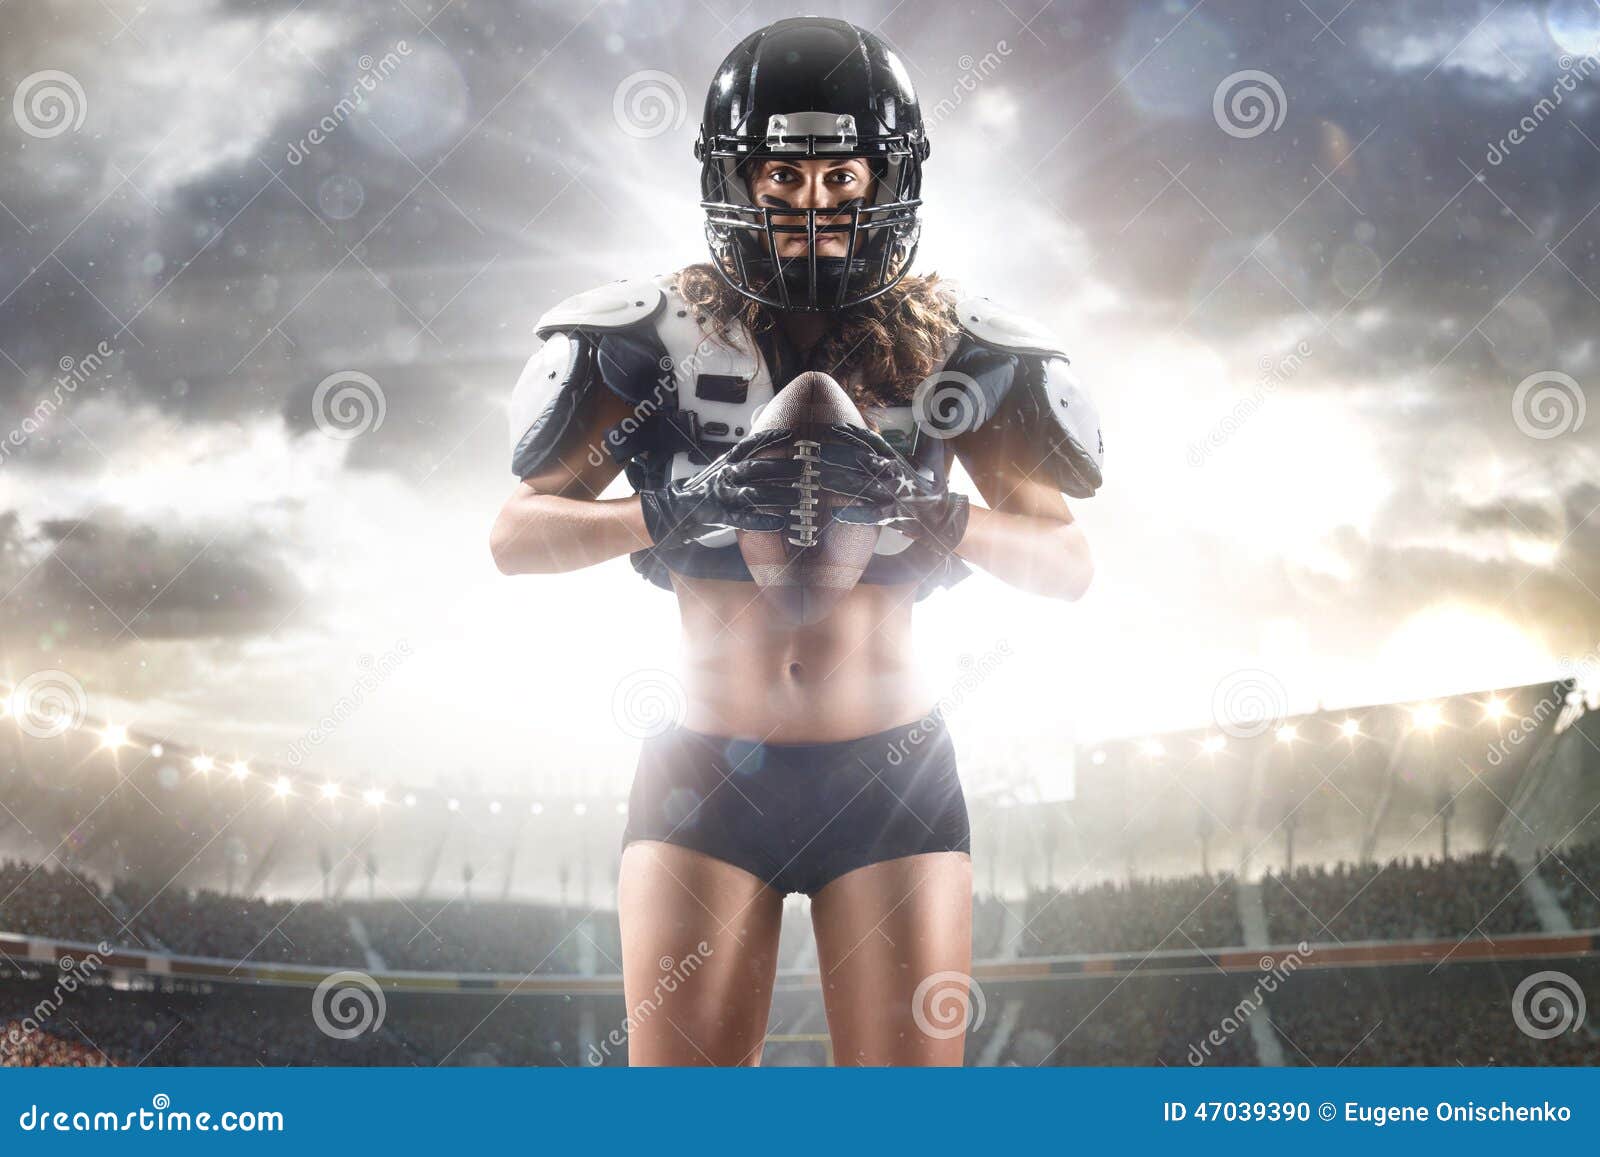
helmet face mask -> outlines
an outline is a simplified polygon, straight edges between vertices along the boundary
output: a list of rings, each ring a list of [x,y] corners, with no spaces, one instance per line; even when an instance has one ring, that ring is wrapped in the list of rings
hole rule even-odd
[[[702,165],[702,203],[713,267],[728,285],[743,296],[784,311],[825,311],[849,308],[888,292],[909,271],[919,236],[921,161],[929,154],[917,101],[898,57],[879,38],[842,21],[809,17],[781,21],[753,34],[730,53],[710,91],[695,153]],[[747,180],[756,165],[767,159],[845,159],[853,156],[867,160],[876,178],[870,204],[859,198],[840,205],[808,208],[755,204]],[[818,256],[817,240],[829,236],[844,237],[845,257]],[[808,241],[803,254],[780,256],[780,238],[802,234]]]

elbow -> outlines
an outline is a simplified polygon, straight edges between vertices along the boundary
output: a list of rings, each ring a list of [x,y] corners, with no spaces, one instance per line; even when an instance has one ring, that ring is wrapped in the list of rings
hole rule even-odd
[[[491,557],[498,571],[504,575],[513,575],[519,573],[509,548],[507,537],[502,531],[498,520],[489,535],[489,546]]]
[[[1087,593],[1093,577],[1093,563],[1087,562],[1079,568],[1073,569],[1069,574],[1059,593],[1060,598],[1068,602],[1077,602]]]
[[[1076,602],[1086,594],[1094,577],[1095,565],[1087,544],[1080,532],[1068,546],[1061,572],[1062,580],[1058,589],[1058,597],[1065,601]]]
[[[518,549],[519,534],[513,520],[503,510],[491,528],[489,536],[489,550],[495,565],[501,574],[509,576],[527,573],[526,560],[520,556]]]

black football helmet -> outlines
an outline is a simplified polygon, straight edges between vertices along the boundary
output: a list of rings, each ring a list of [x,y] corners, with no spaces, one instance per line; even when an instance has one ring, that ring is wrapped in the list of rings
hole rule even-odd
[[[909,270],[918,243],[921,166],[929,151],[919,104],[901,59],[879,36],[841,20],[801,16],[776,22],[748,36],[724,59],[710,89],[694,154],[702,163],[702,203],[713,266],[732,289],[755,301],[784,310],[835,310],[863,303],[891,289]],[[870,205],[859,198],[836,207],[806,209],[754,204],[747,181],[751,161],[762,158],[853,157],[866,158],[876,178]],[[817,257],[819,234],[846,234],[846,257]],[[809,241],[805,254],[779,259],[777,236],[803,233]]]

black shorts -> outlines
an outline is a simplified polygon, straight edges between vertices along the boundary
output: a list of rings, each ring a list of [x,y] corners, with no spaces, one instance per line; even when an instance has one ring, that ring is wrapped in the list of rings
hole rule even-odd
[[[920,720],[865,737],[832,743],[772,744],[709,735],[679,727],[645,741],[631,791],[623,845],[639,840],[662,841],[695,850],[745,869],[780,892],[813,894],[841,875],[869,864],[929,852],[970,851],[970,829],[951,738],[938,711]]]

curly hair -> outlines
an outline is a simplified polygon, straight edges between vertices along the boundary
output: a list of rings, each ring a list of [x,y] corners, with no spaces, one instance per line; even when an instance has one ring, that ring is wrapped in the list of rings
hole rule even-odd
[[[918,385],[935,372],[945,356],[945,347],[957,328],[954,293],[936,274],[908,276],[883,295],[838,314],[839,320],[807,355],[810,366],[838,378],[858,406],[909,403]],[[744,297],[727,285],[708,262],[686,267],[676,275],[676,288],[684,300],[710,321],[714,332],[725,341],[736,324],[753,336],[775,328],[777,311]]]

